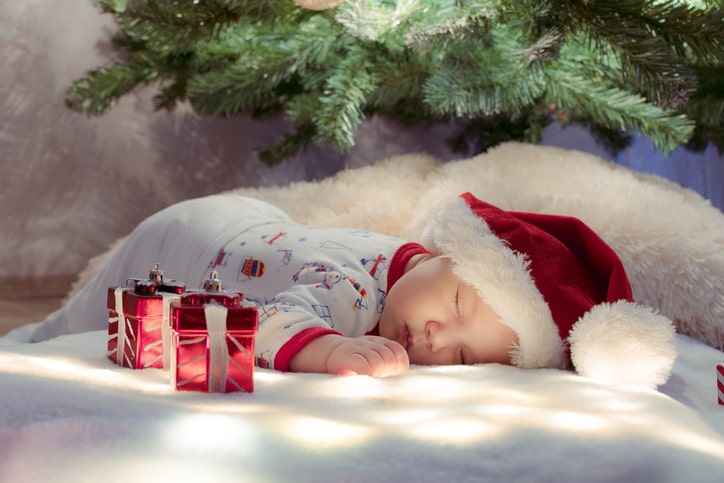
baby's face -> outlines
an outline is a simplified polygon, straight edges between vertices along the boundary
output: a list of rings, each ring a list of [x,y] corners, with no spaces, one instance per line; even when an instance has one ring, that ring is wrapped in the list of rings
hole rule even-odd
[[[411,364],[426,365],[445,365],[487,363],[493,362],[510,364],[510,350],[517,342],[517,333],[499,321],[499,317],[471,286],[461,281],[452,271],[452,263],[448,258],[431,256],[406,272],[389,291],[379,323],[379,332],[381,336],[398,342],[407,350]]]

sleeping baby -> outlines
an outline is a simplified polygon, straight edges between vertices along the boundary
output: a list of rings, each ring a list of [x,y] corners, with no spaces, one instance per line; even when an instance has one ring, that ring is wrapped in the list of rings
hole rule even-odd
[[[675,357],[673,323],[648,307],[635,303],[623,265],[612,249],[581,221],[571,217],[504,211],[467,193],[449,200],[432,215],[419,243],[354,228],[318,228],[297,223],[279,209],[261,200],[229,194],[215,195],[178,203],[144,220],[115,252],[97,277],[37,327],[32,340],[39,341],[55,335],[106,328],[108,316],[105,304],[108,287],[121,284],[158,263],[174,278],[194,287],[216,271],[227,289],[240,292],[258,307],[259,327],[255,342],[255,359],[258,366],[284,371],[385,376],[407,371],[410,366],[497,363],[526,368],[575,368],[580,374],[607,382],[655,387],[666,381]]]

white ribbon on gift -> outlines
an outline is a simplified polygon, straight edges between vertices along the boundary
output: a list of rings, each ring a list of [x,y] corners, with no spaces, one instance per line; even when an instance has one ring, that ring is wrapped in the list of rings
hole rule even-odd
[[[226,392],[226,384],[229,353],[226,339],[227,325],[227,317],[228,309],[217,303],[214,302],[204,305],[204,309],[209,341],[208,368],[209,366],[208,379],[208,392]]]
[[[172,350],[172,339],[173,335],[171,326],[172,322],[170,318],[170,304],[174,301],[180,300],[179,294],[172,293],[160,293],[163,297],[162,326],[163,364],[164,369],[170,369],[170,353]]]
[[[119,365],[123,365],[123,360],[125,352],[126,334],[126,321],[123,306],[123,295],[124,287],[120,286],[115,288],[114,292],[115,298],[115,309],[118,314],[117,344],[116,355],[116,363]]]

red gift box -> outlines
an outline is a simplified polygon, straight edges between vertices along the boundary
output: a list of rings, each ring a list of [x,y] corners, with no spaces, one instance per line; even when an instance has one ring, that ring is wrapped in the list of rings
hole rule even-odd
[[[206,283],[203,291],[190,291],[181,295],[180,300],[171,304],[171,319],[173,338],[170,363],[171,385],[178,390],[191,390],[207,392],[234,392],[238,391],[253,392],[254,340],[258,326],[258,313],[255,305],[244,301],[242,293],[222,290],[216,273],[212,272],[211,280]]]
[[[170,324],[170,303],[179,300],[181,293],[185,292],[185,284],[163,280],[163,273],[157,264],[150,273],[148,280],[128,279],[126,287],[109,287],[107,295],[107,306],[109,310],[107,353],[108,357],[119,365],[135,369],[168,367],[171,337]]]
[[[718,400],[718,404],[724,405],[724,362],[717,364],[716,368],[717,376]]]

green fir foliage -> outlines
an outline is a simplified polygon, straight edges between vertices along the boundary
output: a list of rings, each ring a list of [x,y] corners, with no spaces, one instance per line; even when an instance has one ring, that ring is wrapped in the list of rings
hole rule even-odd
[[[115,18],[119,29],[114,39],[117,55],[107,66],[88,73],[69,87],[66,101],[70,108],[92,115],[102,115],[122,97],[139,86],[153,86],[157,108],[171,109],[179,102],[188,102],[200,115],[229,116],[244,112],[261,115],[283,111],[296,127],[261,154],[269,163],[288,157],[312,143],[343,151],[353,146],[360,121],[373,114],[389,116],[406,123],[445,122],[459,127],[459,134],[450,140],[455,150],[478,152],[506,140],[538,141],[545,125],[555,119],[586,124],[617,148],[633,133],[645,134],[665,153],[681,145],[700,147],[711,141],[724,150],[724,13],[721,2],[657,0],[349,0],[328,11],[308,11],[289,0],[99,0],[99,8]]]

